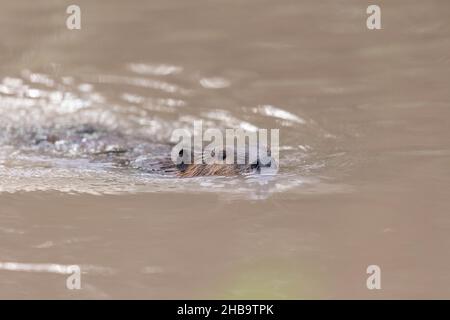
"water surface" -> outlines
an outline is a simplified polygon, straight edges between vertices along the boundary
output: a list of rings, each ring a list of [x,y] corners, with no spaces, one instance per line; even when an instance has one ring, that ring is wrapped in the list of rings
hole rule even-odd
[[[82,30],[70,31],[65,28],[67,2],[47,0],[36,3],[3,0],[0,16],[0,237],[0,298],[448,298],[450,229],[448,195],[450,191],[449,98],[450,37],[447,1],[399,1],[382,3],[382,31],[368,31],[365,25],[367,4],[360,1],[233,1],[78,1],[82,11]],[[145,136],[166,144],[175,128],[192,128],[193,120],[202,120],[207,128],[280,129],[280,172],[274,177],[170,179],[124,168],[117,168],[72,157],[50,156],[27,152],[8,136],[12,129],[54,125],[75,125],[88,122],[133,136]],[[66,266],[75,264],[82,266],[82,291],[66,290]],[[366,287],[366,268],[373,263],[382,268],[382,291],[369,291]]]

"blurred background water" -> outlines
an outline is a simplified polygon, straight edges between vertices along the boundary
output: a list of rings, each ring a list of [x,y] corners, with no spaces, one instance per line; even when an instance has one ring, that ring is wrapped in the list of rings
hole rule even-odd
[[[37,298],[339,298],[448,297],[449,201],[449,97],[450,35],[448,17],[450,5],[447,1],[381,1],[383,30],[369,31],[366,27],[366,2],[353,0],[317,1],[216,0],[212,1],[76,1],[81,9],[81,31],[65,28],[67,1],[3,1],[0,5],[0,261],[0,297]],[[10,139],[9,130],[39,126],[93,123],[134,136],[147,136],[159,142],[167,142],[175,128],[192,128],[193,120],[203,120],[205,127],[238,128],[249,130],[280,128],[280,174],[270,178],[222,178],[166,179],[130,170],[113,168],[76,159],[28,153]],[[65,276],[47,264],[82,266],[82,291],[70,291],[65,288]],[[366,267],[377,263],[383,271],[382,290],[374,292],[366,289]]]

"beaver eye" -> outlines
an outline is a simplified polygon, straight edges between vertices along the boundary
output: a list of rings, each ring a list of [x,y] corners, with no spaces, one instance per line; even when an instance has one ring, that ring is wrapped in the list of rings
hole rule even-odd
[[[179,152],[179,157],[183,157],[184,153],[184,149],[181,149]]]

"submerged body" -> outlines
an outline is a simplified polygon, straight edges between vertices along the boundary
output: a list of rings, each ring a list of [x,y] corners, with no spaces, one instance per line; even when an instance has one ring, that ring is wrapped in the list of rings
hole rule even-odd
[[[87,159],[92,162],[99,162],[108,163],[118,167],[125,167],[156,174],[179,177],[214,176],[229,176],[244,175],[261,172],[261,168],[274,166],[273,162],[263,166],[260,162],[239,164],[222,162],[213,164],[176,162],[172,161],[171,156],[173,145],[159,143],[146,138],[130,136],[116,131],[90,125],[82,125],[80,126],[26,129],[4,131],[4,138],[2,143],[16,146],[26,153],[32,153],[44,156]],[[193,153],[193,150],[183,150],[183,151]],[[225,154],[224,150],[221,154]]]

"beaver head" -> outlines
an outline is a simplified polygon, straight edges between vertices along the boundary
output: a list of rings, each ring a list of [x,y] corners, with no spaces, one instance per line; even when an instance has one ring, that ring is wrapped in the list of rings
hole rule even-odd
[[[209,151],[202,151],[200,155],[195,155],[192,149],[182,149],[179,152],[179,160],[176,166],[178,170],[177,175],[181,177],[216,176],[233,176],[255,174],[275,174],[278,170],[278,162],[272,157],[268,148],[263,148],[255,152],[253,157],[250,156],[249,148],[242,150],[236,150],[227,148],[217,152],[215,150]],[[190,157],[187,156],[189,152],[190,151]]]

